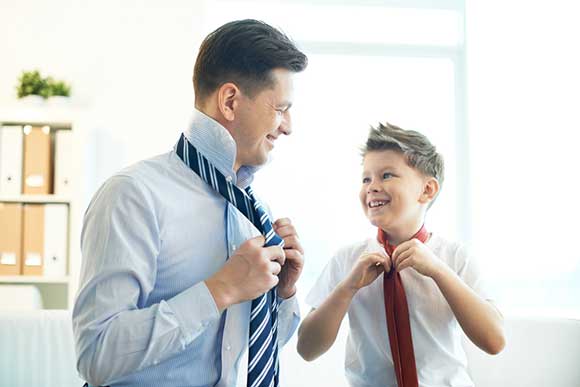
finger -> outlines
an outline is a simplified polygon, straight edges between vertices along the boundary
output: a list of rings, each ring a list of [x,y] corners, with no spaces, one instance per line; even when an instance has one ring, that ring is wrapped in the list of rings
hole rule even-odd
[[[285,253],[283,249],[279,246],[272,246],[264,248],[264,251],[267,259],[271,261],[277,261],[280,265],[284,265],[285,261]]]
[[[274,275],[278,275],[280,272],[282,267],[281,266],[277,261],[272,261],[268,263],[269,271]]]
[[[387,256],[384,260],[383,265],[385,272],[390,272],[392,266],[392,262],[391,258]]]
[[[413,253],[414,252],[410,249],[406,249],[408,250],[404,250],[398,254],[395,260],[393,260],[393,264],[396,269],[398,270],[399,265],[406,259],[410,257]]]
[[[397,246],[394,251],[392,255],[392,261],[396,268],[396,266],[399,259],[400,259],[399,256],[408,250],[411,246],[408,242],[410,241],[406,241]]]
[[[367,267],[374,266],[380,266],[384,264],[385,257],[382,256],[378,254],[370,253],[372,254],[366,254],[361,257],[361,260],[365,263]]]
[[[300,242],[300,241],[297,236],[289,236],[284,239],[285,242],[284,249],[292,249],[299,250],[303,255],[304,251]]]
[[[279,227],[275,229],[276,232],[280,237],[285,238],[290,236],[297,235],[296,230],[294,226],[290,224],[286,225],[284,225]]]
[[[279,279],[278,275],[271,275],[271,278],[270,289],[274,287],[279,284]]]
[[[248,243],[256,246],[263,247],[265,243],[265,238],[263,235],[259,235],[246,241]]]
[[[409,267],[411,267],[413,266],[415,261],[414,260],[412,256],[408,256],[401,260],[399,263],[396,267],[397,272],[399,272]]]
[[[285,264],[286,264],[290,263],[296,267],[302,267],[304,263],[304,260],[303,255],[300,251],[291,249],[292,250],[285,250],[285,254],[286,258]]]
[[[279,228],[286,225],[290,225],[291,224],[291,220],[288,218],[280,218],[275,221],[273,225],[275,229]]]

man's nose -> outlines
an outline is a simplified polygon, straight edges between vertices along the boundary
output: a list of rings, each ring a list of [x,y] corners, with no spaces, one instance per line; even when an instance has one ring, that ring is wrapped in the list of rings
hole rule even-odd
[[[285,112],[283,116],[283,118],[278,129],[282,134],[286,135],[290,135],[292,132],[291,116],[289,112]]]

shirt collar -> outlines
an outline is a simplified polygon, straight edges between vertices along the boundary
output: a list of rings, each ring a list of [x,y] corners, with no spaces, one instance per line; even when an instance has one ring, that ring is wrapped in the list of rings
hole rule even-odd
[[[184,135],[197,149],[201,153],[227,178],[230,177],[233,183],[240,187],[244,188],[250,185],[253,180],[255,172],[261,167],[249,166],[241,166],[236,174],[233,169],[236,156],[236,145],[235,141],[227,129],[212,118],[197,109],[194,109],[190,125],[188,129],[184,131]]]

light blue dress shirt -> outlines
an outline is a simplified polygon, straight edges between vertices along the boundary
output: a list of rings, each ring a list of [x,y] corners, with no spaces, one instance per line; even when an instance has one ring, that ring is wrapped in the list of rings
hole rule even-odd
[[[260,233],[249,221],[191,170],[172,151],[128,167],[107,180],[94,196],[85,215],[81,241],[83,259],[79,292],[73,309],[73,325],[79,373],[92,385],[177,387],[194,386],[226,386],[245,385],[249,326],[250,302],[237,303],[220,314],[204,280],[218,271],[239,245]],[[200,111],[195,111],[190,128],[183,133],[224,175],[243,188],[251,183],[256,168],[241,167],[236,175],[233,170],[236,148],[234,140],[226,129]],[[300,320],[297,299],[293,297],[282,302],[279,315],[279,345],[285,344],[294,332]]]

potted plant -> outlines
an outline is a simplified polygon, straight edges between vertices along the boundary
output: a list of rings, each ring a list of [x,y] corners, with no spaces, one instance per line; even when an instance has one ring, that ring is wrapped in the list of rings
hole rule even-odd
[[[50,104],[61,104],[69,101],[71,87],[63,81],[54,80],[51,76],[43,78],[38,70],[34,70],[32,71],[24,71],[19,78],[17,88],[17,94],[19,99],[38,104],[43,103],[46,98]]]

